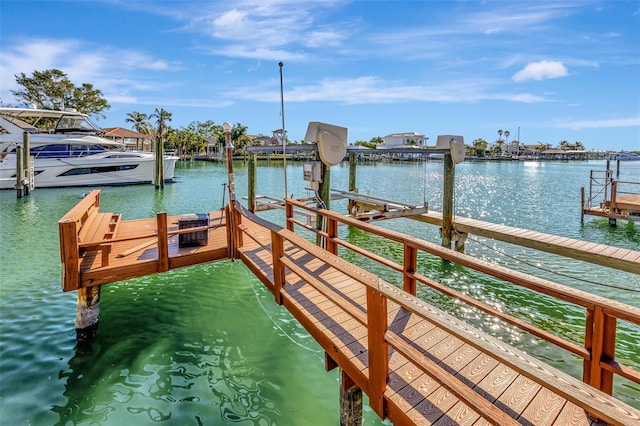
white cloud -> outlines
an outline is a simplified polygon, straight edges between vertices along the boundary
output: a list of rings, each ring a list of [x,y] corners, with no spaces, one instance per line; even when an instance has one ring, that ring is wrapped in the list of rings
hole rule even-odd
[[[543,60],[542,61],[530,63],[523,69],[517,72],[512,78],[513,81],[520,82],[530,80],[538,80],[558,78],[568,76],[568,71],[562,62]]]
[[[55,68],[63,71],[74,84],[89,82],[112,99],[127,99],[134,90],[160,90],[157,84],[147,83],[148,77],[138,77],[139,72],[173,71],[182,69],[179,63],[171,63],[134,50],[115,49],[102,46],[97,47],[84,41],[72,39],[43,39],[21,39],[7,45],[12,47],[0,51],[0,76],[2,76],[2,85],[0,89],[0,97],[8,102],[12,102],[11,90],[17,90],[18,86],[13,76],[20,73],[30,76],[34,70],[42,71]]]
[[[412,84],[399,81],[387,80],[372,76],[363,76],[351,78],[326,78],[310,84],[299,85],[285,91],[286,102],[334,102],[351,105],[358,104],[402,104],[412,102],[451,103],[473,103],[489,100],[528,103],[546,102],[547,99],[527,93],[504,93],[495,90],[494,82],[490,80],[480,80],[476,78],[469,80],[453,80],[448,82],[440,81],[436,84]],[[266,102],[276,102],[281,94],[275,88],[259,87],[243,87],[226,94],[227,98]]]

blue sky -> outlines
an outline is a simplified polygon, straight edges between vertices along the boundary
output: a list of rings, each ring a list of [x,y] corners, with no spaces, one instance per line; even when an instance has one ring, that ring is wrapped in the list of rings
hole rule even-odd
[[[494,143],[498,129],[510,131],[510,141],[519,134],[522,143],[580,141],[590,150],[640,150],[640,1],[628,1],[350,1],[135,1],[68,1],[0,0],[0,95],[3,105],[14,104],[15,74],[59,68],[77,85],[89,82],[102,91],[111,106],[99,123],[103,127],[130,127],[124,120],[129,112],[151,113],[160,107],[174,114],[170,126],[183,127],[194,121],[238,122],[248,127],[248,134],[268,134],[281,127],[279,61],[283,62],[285,126],[291,140],[302,140],[309,121],[319,121],[347,127],[349,143],[391,133],[416,131],[425,134],[434,145],[438,134],[462,134],[468,144],[479,137]]]

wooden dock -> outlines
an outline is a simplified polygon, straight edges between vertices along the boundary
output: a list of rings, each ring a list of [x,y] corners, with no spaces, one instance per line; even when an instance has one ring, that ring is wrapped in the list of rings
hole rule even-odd
[[[609,218],[609,224],[615,226],[618,219],[640,221],[640,182],[625,181],[617,179],[620,171],[620,162],[618,161],[617,171],[614,176],[614,171],[609,169],[609,162],[607,162],[607,166],[605,171],[591,171],[589,192],[587,196],[585,188],[581,188],[581,216],[590,215]]]
[[[210,212],[208,223],[201,227],[192,227],[188,229],[179,229],[180,216],[168,216],[162,212],[155,218],[150,218],[122,221],[119,215],[99,212],[100,190],[94,190],[89,194],[59,221],[60,244],[63,268],[63,290],[67,291],[90,287],[166,271],[176,268],[229,258],[228,234],[225,211]],[[206,245],[180,245],[180,235],[199,233],[207,232]]]
[[[640,384],[640,372],[615,360],[616,328],[619,321],[640,326],[640,309],[497,266],[416,238],[390,231],[330,211],[315,209],[299,201],[286,199],[286,228],[281,228],[248,212],[237,202],[223,211],[211,212],[208,224],[183,230],[176,225],[180,217],[160,214],[154,219],[126,221],[110,213],[99,213],[99,191],[84,200],[60,220],[61,254],[64,267],[63,290],[96,288],[105,283],[229,257],[241,259],[274,295],[274,300],[288,309],[324,349],[326,369],[341,368],[341,395],[347,398],[355,389],[366,393],[376,414],[397,424],[466,424],[585,425],[606,424],[623,425],[640,424],[640,411],[612,397],[614,375]],[[506,285],[521,286],[583,308],[586,321],[582,343],[568,341],[448,288],[418,272],[418,253],[434,255],[504,281]],[[417,285],[426,285],[546,341],[583,359],[583,380],[576,379],[415,297]],[[350,244],[338,237],[338,224],[355,227],[403,246],[404,259],[401,265]],[[338,247],[369,258],[403,275],[401,289],[338,256]],[[207,245],[180,247],[179,234],[208,232]],[[321,215],[326,222],[326,231],[317,230],[298,218],[311,213]],[[640,268],[640,252],[629,251],[626,261]],[[325,240],[324,249],[308,240],[309,232]]]

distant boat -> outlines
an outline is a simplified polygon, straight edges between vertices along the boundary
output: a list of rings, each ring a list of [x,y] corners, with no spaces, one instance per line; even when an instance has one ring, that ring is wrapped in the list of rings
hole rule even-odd
[[[56,187],[112,185],[150,183],[154,182],[155,164],[155,154],[150,152],[126,151],[124,143],[102,138],[102,129],[93,123],[87,115],[74,111],[63,111],[21,108],[0,108],[0,189],[13,189],[16,183],[16,149],[23,145],[23,133],[30,133],[30,155],[33,159],[33,171],[35,187]],[[163,159],[165,181],[173,181],[174,169],[178,157],[166,154]]]
[[[613,154],[612,153],[609,157],[610,160],[631,161],[640,161],[640,154],[632,153],[634,152],[629,152],[621,151],[621,152]]]

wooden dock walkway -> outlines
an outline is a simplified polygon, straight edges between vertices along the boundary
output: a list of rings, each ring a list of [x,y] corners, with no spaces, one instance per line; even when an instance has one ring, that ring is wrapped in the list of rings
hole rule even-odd
[[[611,397],[614,374],[640,384],[640,373],[615,359],[616,325],[618,320],[640,326],[640,309],[500,267],[430,243],[328,211],[314,209],[296,200],[286,200],[286,229],[248,213],[238,202],[221,212],[211,212],[207,226],[178,230],[177,217],[160,214],[156,218],[122,222],[118,215],[99,213],[99,193],[92,199],[86,199],[60,221],[61,251],[65,272],[63,289],[75,290],[183,266],[231,257],[241,259],[273,294],[276,302],[286,307],[324,349],[326,369],[340,367],[343,388],[357,387],[367,394],[374,412],[398,425],[410,424],[585,425],[605,424],[624,425],[640,424],[640,410]],[[429,253],[500,279],[584,308],[586,321],[583,345],[565,340],[458,293],[418,273],[417,252]],[[583,358],[583,381],[576,379],[415,297],[417,284],[427,285]],[[405,248],[403,265],[367,252],[337,237],[339,222],[399,243]],[[398,288],[338,256],[338,246],[368,257],[402,274],[404,288]],[[209,237],[206,246],[179,247],[178,235],[207,230]],[[324,216],[326,231],[317,230],[296,218],[296,208]],[[296,227],[325,239],[326,250],[294,232]],[[630,261],[640,265],[640,252]]]

